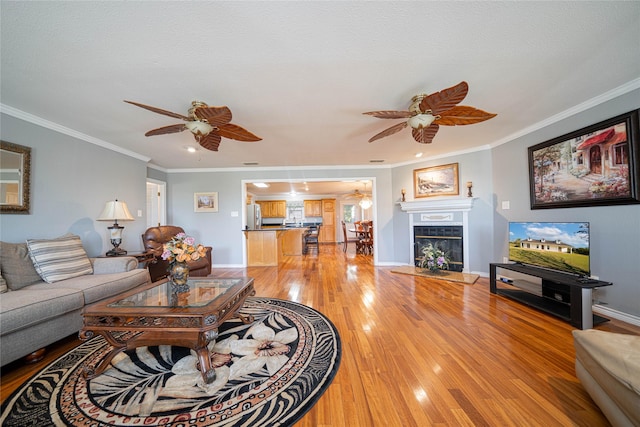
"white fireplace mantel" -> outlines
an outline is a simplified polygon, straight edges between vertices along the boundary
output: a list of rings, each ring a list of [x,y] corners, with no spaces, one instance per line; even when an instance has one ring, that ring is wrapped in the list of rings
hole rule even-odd
[[[472,197],[468,197],[466,198],[437,199],[419,200],[400,202],[402,211],[413,213],[447,211],[470,211],[476,198]]]
[[[435,221],[442,226],[448,224],[455,225],[452,221],[454,216],[453,212],[462,212],[463,240],[463,272],[469,273],[470,260],[468,214],[472,208],[476,198],[472,197],[464,198],[450,198],[419,200],[400,202],[401,210],[409,214],[410,253],[411,257],[410,264],[413,264],[414,244],[414,235],[413,231],[415,223],[413,214],[422,214],[418,221],[419,223]]]

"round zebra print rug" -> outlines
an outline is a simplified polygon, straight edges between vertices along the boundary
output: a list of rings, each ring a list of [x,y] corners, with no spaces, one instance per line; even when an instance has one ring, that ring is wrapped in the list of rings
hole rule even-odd
[[[82,344],[58,359],[36,374],[3,403],[0,424],[6,427],[30,425],[45,426],[61,425],[112,426],[289,426],[299,420],[315,403],[330,384],[339,367],[341,352],[340,337],[331,321],[314,309],[294,302],[254,297],[248,299],[240,313],[254,316],[255,321],[248,325],[235,318],[221,325],[217,339],[209,345],[212,363],[216,372],[216,381],[205,385],[199,370],[197,356],[187,348],[163,345],[142,347],[119,354],[103,374],[90,380],[83,378],[82,367],[86,363],[96,366],[111,348],[100,335]]]

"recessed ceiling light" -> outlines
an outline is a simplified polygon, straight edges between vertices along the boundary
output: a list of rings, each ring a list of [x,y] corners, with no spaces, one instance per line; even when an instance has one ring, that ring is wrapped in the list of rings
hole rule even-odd
[[[198,150],[194,147],[192,146],[188,146],[187,145],[186,150],[191,153],[194,153]]]
[[[422,157],[423,153],[421,152],[417,153],[416,152],[415,157],[418,158]]]
[[[269,184],[260,182],[256,182],[258,183],[253,183],[253,185],[259,188],[268,188],[269,186]]]

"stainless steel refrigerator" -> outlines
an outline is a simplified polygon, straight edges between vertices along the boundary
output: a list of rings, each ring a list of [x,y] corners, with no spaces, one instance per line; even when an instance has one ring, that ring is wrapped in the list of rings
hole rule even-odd
[[[251,230],[252,229],[260,229],[262,224],[261,209],[260,205],[255,204],[247,205],[247,228]]]

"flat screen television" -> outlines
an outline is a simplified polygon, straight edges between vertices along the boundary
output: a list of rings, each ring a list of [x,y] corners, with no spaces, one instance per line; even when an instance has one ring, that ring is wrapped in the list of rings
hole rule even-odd
[[[509,261],[549,269],[585,277],[590,277],[589,229],[589,222],[509,222]]]

